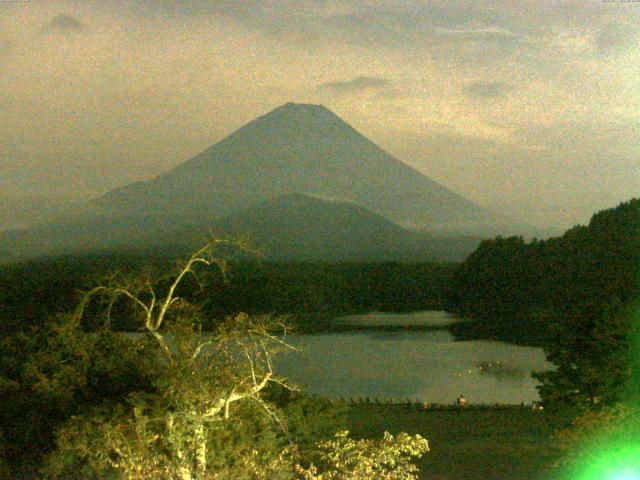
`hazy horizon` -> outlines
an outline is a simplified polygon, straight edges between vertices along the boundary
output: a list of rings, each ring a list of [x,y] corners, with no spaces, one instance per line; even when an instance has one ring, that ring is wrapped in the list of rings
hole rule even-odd
[[[466,198],[500,214],[546,228],[565,228],[587,221],[594,212],[640,195],[640,76],[640,2],[509,2],[327,1],[237,2],[173,1],[62,1],[53,3],[33,0],[21,2],[0,2],[0,123],[0,197],[88,198],[134,181],[146,180],[175,167],[248,122],[286,102],[323,104],[395,157]]]

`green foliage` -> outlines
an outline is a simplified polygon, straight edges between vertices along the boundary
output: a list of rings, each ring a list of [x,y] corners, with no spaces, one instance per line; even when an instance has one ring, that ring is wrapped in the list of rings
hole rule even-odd
[[[530,287],[537,284],[534,278],[537,272],[532,266],[535,262],[536,244],[528,246],[521,237],[506,238],[498,237],[494,240],[484,240],[477,249],[455,272],[449,301],[466,317],[483,319],[508,316],[516,314],[518,308],[524,308],[536,297],[531,294]],[[523,300],[528,303],[522,304]]]
[[[166,317],[163,331],[152,327],[147,330],[151,338],[129,339],[130,344],[151,342],[153,346],[149,370],[152,375],[152,390],[146,393],[133,390],[121,403],[101,407],[73,417],[57,432],[57,450],[49,458],[45,472],[48,479],[76,475],[100,477],[111,474],[118,478],[133,479],[156,478],[207,478],[215,472],[230,478],[243,478],[243,463],[237,460],[249,453],[258,452],[265,464],[277,456],[280,444],[273,420],[278,418],[275,409],[260,397],[260,390],[270,382],[278,381],[271,371],[270,357],[282,343],[269,333],[269,323],[264,319],[242,315],[229,319],[214,332],[205,336],[193,328],[197,325],[194,308],[173,301],[172,317]],[[171,347],[165,350],[165,342]]]
[[[164,271],[167,267],[168,259],[124,255],[103,255],[69,256],[54,258],[48,258],[0,266],[0,335],[12,335],[19,331],[28,331],[31,326],[41,326],[53,316],[67,312],[81,299],[79,290],[96,283],[110,272],[138,272],[143,269],[152,266]]]
[[[3,438],[1,431],[0,433],[0,478],[4,478],[7,479],[11,477],[11,467],[5,456],[5,442]]]
[[[547,358],[560,367],[554,370],[534,374],[542,383],[539,389],[541,397],[552,406],[568,406],[575,412],[579,412],[583,409],[591,409],[603,404],[610,405],[624,398],[626,387],[632,375],[637,375],[638,371],[631,368],[629,352],[629,342],[630,324],[633,318],[631,306],[625,307],[618,301],[614,301],[595,318],[565,318],[565,325],[557,325],[555,342],[549,342],[546,348]],[[583,327],[589,325],[588,330]]]
[[[573,227],[561,237],[527,244],[520,238],[497,239],[484,242],[455,272],[449,297],[449,307],[477,321],[480,328],[489,331],[526,331],[528,343],[543,344],[549,359],[558,366],[556,371],[539,374],[541,397],[550,405],[567,405],[576,411],[602,403],[612,403],[619,399],[630,376],[639,373],[630,368],[629,343],[633,303],[639,294],[638,277],[640,270],[640,198],[594,215],[588,227]]]
[[[554,443],[561,452],[561,456],[555,466],[561,478],[585,480],[605,478],[614,478],[616,472],[621,472],[628,468],[635,468],[635,474],[639,473],[640,463],[638,456],[640,452],[640,408],[621,403],[594,411],[587,411],[574,419],[570,425],[554,434]]]
[[[329,476],[339,465],[321,464],[330,448],[348,448],[361,459],[357,464],[349,464],[346,471],[409,474],[416,471],[410,460],[426,451],[426,440],[405,436],[387,437],[379,442],[352,442],[340,436],[333,445],[327,440],[344,417],[327,402],[313,400],[288,390],[285,382],[272,370],[272,356],[291,347],[284,342],[287,325],[277,318],[239,313],[214,324],[213,330],[203,333],[204,316],[200,308],[179,295],[188,291],[183,282],[187,277],[201,279],[204,272],[197,267],[226,266],[214,253],[214,244],[204,247],[187,260],[174,275],[156,281],[147,276],[111,280],[88,291],[75,314],[59,316],[43,328],[4,339],[2,389],[3,394],[2,410],[15,418],[2,427],[8,445],[25,446],[40,436],[31,463],[38,464],[42,455],[47,455],[41,474],[50,479],[143,479],[154,478],[201,480],[212,478],[290,480],[312,456]],[[140,334],[121,334],[110,331],[119,314],[138,322]],[[315,455],[316,443],[322,440],[319,453]],[[33,425],[25,425],[25,412]],[[386,478],[413,478],[406,475]],[[4,353],[19,353],[18,358]]]
[[[225,279],[217,272],[209,272],[208,278],[201,279],[204,286],[193,278],[186,278],[180,285],[180,296],[202,306],[207,319],[220,318],[242,312],[254,315],[267,314],[295,315],[299,328],[306,330],[316,330],[328,327],[327,321],[335,316],[368,311],[407,311],[443,307],[445,294],[453,269],[453,265],[439,264],[367,263],[278,263],[243,261],[231,264],[231,274]],[[30,326],[41,326],[53,315],[65,312],[79,301],[79,290],[91,284],[107,284],[115,280],[123,281],[144,271],[166,272],[173,264],[172,257],[134,256],[129,255],[95,256],[88,255],[45,259],[0,267],[0,335],[13,335],[18,331],[27,331]],[[136,320],[129,315],[125,304],[120,302],[113,309],[114,329],[129,330],[137,328]],[[85,325],[102,323],[105,319],[91,316],[104,313],[104,309],[94,308],[85,313]],[[159,292],[166,288],[167,277],[150,275],[158,280],[155,286]],[[212,328],[210,321],[203,327]]]
[[[379,440],[355,440],[350,438],[347,431],[336,432],[335,438],[318,444],[318,449],[309,467],[297,466],[297,473],[301,480],[411,480],[417,479],[418,468],[413,462],[429,451],[428,441],[418,435],[411,436],[402,432],[395,437],[386,431],[383,438]]]
[[[444,295],[452,269],[452,265],[384,263],[337,264],[317,263],[243,263],[234,266],[233,274],[226,284],[221,283],[211,289],[204,301],[206,311],[214,315],[229,314],[239,310],[254,314],[274,313],[279,314],[293,314],[303,318],[309,316],[330,318],[342,314],[375,310],[386,311],[407,311],[443,307]]]
[[[303,456],[309,451],[314,449],[317,441],[326,440],[332,437],[337,430],[346,427],[349,408],[345,403],[333,403],[327,399],[309,397],[299,392],[280,388],[274,397],[267,392],[268,397],[280,410],[288,440],[297,446]]]
[[[119,402],[133,389],[141,391],[150,388],[149,359],[144,344],[132,344],[116,334],[105,330],[87,332],[81,329],[73,315],[60,315],[37,330],[2,339],[0,362],[0,416],[3,420],[2,425],[5,458],[11,463],[37,463],[40,456],[52,448],[55,429],[79,411],[106,403]]]

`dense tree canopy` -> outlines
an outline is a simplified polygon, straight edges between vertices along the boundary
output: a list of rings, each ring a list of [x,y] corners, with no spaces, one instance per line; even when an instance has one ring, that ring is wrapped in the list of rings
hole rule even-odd
[[[574,406],[613,402],[621,396],[630,377],[639,373],[631,369],[629,350],[629,333],[635,317],[635,301],[638,295],[638,275],[640,271],[640,199],[635,199],[594,215],[589,225],[572,228],[561,237],[527,243],[516,237],[484,241],[479,247],[455,272],[449,296],[449,307],[491,328],[498,324],[503,328],[528,332],[529,340],[543,343],[549,359],[558,366],[557,370],[538,375],[542,383],[540,392],[544,400]]]
[[[97,479],[129,480],[155,478],[171,480],[241,479],[416,478],[413,461],[428,451],[427,440],[403,434],[378,440],[353,441],[341,432],[332,442],[333,433],[341,427],[340,412],[328,407],[328,402],[309,399],[292,390],[273,368],[272,357],[283,349],[291,349],[286,340],[287,325],[278,317],[237,314],[212,324],[212,328],[204,332],[205,311],[182,295],[194,287],[183,283],[190,277],[199,284],[213,264],[224,273],[228,264],[214,252],[214,242],[195,253],[173,274],[156,278],[150,275],[112,276],[86,293],[75,313],[60,315],[40,329],[5,338],[0,358],[3,367],[0,385],[2,422],[2,469],[8,469],[16,479],[33,473],[42,464],[41,474],[50,479]],[[120,314],[137,323],[137,332],[114,333]],[[328,461],[340,456],[348,445],[350,458],[347,464]]]
[[[328,328],[328,320],[339,315],[373,311],[408,311],[429,308],[443,308],[445,292],[453,269],[453,265],[435,264],[368,263],[273,263],[253,261],[231,262],[231,273],[224,281],[220,275],[211,272],[203,288],[190,277],[181,286],[181,295],[202,306],[208,319],[220,318],[240,312],[255,314],[278,314],[295,316],[299,330],[319,330]],[[12,335],[17,331],[41,325],[53,314],[65,312],[79,301],[79,290],[113,276],[113,272],[120,272],[120,277],[145,271],[167,272],[175,261],[172,257],[118,255],[88,256],[49,258],[0,267],[0,335]],[[113,328],[135,328],[135,322],[123,322],[123,314],[115,317],[121,323]]]

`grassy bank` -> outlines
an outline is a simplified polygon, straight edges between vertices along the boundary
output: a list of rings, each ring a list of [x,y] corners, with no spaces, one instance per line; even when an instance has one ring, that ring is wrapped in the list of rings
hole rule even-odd
[[[423,410],[413,405],[393,405],[353,404],[350,410],[350,428],[354,435],[361,438],[378,437],[386,430],[395,433],[402,431],[423,436],[430,441],[431,452],[421,460],[421,478],[433,480],[551,480],[550,465],[555,457],[549,441],[554,429],[554,420],[548,413],[518,408],[492,409],[477,409],[472,407],[463,409]]]

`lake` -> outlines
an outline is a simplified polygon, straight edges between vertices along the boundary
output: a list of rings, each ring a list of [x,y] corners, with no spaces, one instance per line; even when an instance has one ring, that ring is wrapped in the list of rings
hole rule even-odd
[[[335,320],[338,324],[372,328],[356,331],[288,335],[287,340],[302,351],[284,354],[276,359],[276,367],[279,374],[289,377],[291,383],[299,385],[308,393],[333,398],[408,399],[422,402],[451,404],[462,393],[469,403],[498,403],[511,404],[530,403],[539,399],[536,389],[537,381],[530,376],[531,372],[551,369],[542,349],[491,341],[456,341],[446,329],[434,331],[433,327],[442,327],[460,320],[454,316],[444,312],[426,311],[407,314],[374,313],[344,317]],[[384,330],[374,327],[397,327],[412,326],[412,330]],[[431,330],[415,330],[418,326],[431,327]]]

